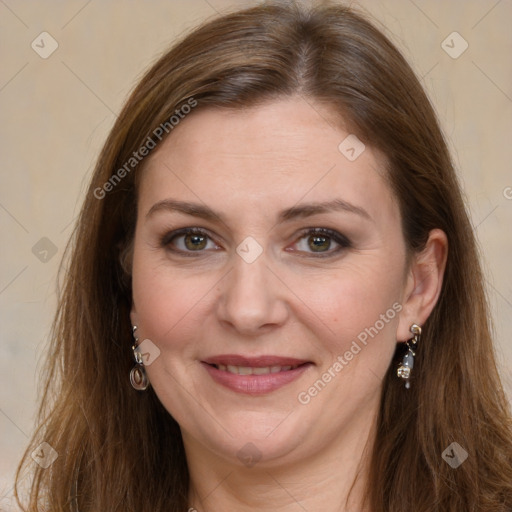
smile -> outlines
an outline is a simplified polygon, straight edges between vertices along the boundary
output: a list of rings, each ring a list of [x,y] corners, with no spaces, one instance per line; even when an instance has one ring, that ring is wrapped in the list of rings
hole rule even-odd
[[[235,355],[225,355],[211,358],[201,362],[202,366],[208,373],[213,381],[222,386],[236,392],[251,395],[260,395],[272,392],[296,380],[314,364],[310,361],[274,356],[264,356],[252,358]]]
[[[229,372],[233,374],[244,375],[262,375],[272,373],[277,373],[292,370],[297,368],[301,365],[287,366],[277,366],[255,367],[239,366],[227,365],[218,364],[220,365],[214,365],[218,370],[225,371]]]

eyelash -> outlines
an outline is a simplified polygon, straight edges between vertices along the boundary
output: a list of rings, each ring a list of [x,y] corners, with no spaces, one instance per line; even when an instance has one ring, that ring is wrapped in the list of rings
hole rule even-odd
[[[317,253],[311,252],[306,254],[316,258],[324,258],[336,255],[343,250],[351,247],[351,242],[343,235],[333,230],[326,228],[309,228],[302,231],[295,243],[308,236],[317,235],[325,236],[329,238],[339,245],[339,247],[328,252],[321,252]],[[187,257],[196,257],[201,255],[205,250],[191,251],[184,251],[180,249],[170,248],[172,241],[181,236],[189,234],[204,236],[213,241],[212,238],[207,231],[201,228],[183,228],[178,230],[170,232],[163,236],[160,243],[162,247],[166,248],[171,251]]]

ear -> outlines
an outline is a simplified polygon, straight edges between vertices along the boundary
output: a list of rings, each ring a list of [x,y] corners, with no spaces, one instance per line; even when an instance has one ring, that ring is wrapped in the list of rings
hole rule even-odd
[[[422,326],[428,318],[438,300],[442,286],[448,251],[448,242],[446,234],[441,229],[434,229],[429,233],[429,237],[424,249],[420,252],[413,254],[405,283],[402,305],[397,333],[397,341],[405,341],[413,337],[409,329],[413,323]]]

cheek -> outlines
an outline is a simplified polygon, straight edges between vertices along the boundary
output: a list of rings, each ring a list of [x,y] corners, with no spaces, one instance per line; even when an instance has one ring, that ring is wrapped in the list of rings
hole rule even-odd
[[[194,400],[190,401],[191,392],[195,397],[193,376],[189,375],[187,369],[188,363],[196,358],[198,347],[193,341],[201,337],[201,331],[205,316],[205,295],[212,287],[213,279],[205,277],[184,278],[161,262],[153,264],[150,260],[151,255],[142,255],[139,261],[134,257],[133,274],[133,300],[140,329],[140,335],[151,340],[160,349],[160,356],[146,370],[154,391],[166,408],[180,424],[186,422],[186,418],[194,413]]]
[[[191,278],[183,278],[180,273],[172,270],[163,262],[152,261],[152,255],[141,252],[140,258],[136,251],[134,259],[132,285],[133,300],[137,318],[143,335],[149,338],[163,348],[178,348],[180,344],[185,344],[187,337],[193,335],[193,331],[198,329],[202,325],[195,320],[204,313],[202,302],[214,283],[213,279],[204,275]]]
[[[364,396],[371,397],[376,393],[389,367],[397,342],[396,334],[401,306],[401,294],[402,268],[391,262],[387,265],[369,263],[372,257],[368,256],[365,265],[358,266],[354,265],[347,266],[329,279],[318,279],[315,284],[309,283],[304,295],[307,300],[302,312],[297,312],[297,316],[313,316],[308,310],[314,311],[316,315],[317,337],[317,347],[326,353],[321,359],[322,372],[335,373],[334,384],[325,395],[324,400],[332,393],[331,399],[341,405],[350,395],[355,402]]]
[[[305,280],[302,284],[303,313],[311,317],[311,310],[316,314],[318,323],[324,326],[332,335],[337,335],[340,341],[349,337],[355,336],[366,328],[375,324],[394,304],[399,302],[401,297],[401,269],[396,266],[366,265],[349,265],[335,273],[320,274],[314,279]],[[369,257],[366,263],[371,262]],[[387,316],[392,316],[393,311]]]

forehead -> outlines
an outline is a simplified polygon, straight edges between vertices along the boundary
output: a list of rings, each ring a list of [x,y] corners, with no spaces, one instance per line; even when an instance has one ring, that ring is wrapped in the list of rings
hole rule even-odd
[[[139,200],[142,212],[148,211],[152,204],[168,197],[198,201],[217,206],[227,212],[231,206],[236,210],[243,206],[265,213],[301,202],[322,201],[338,198],[364,206],[372,216],[397,215],[397,203],[385,177],[385,157],[367,144],[364,148],[327,107],[299,97],[294,97],[244,109],[204,109],[195,111],[183,120],[148,160],[142,172]]]

